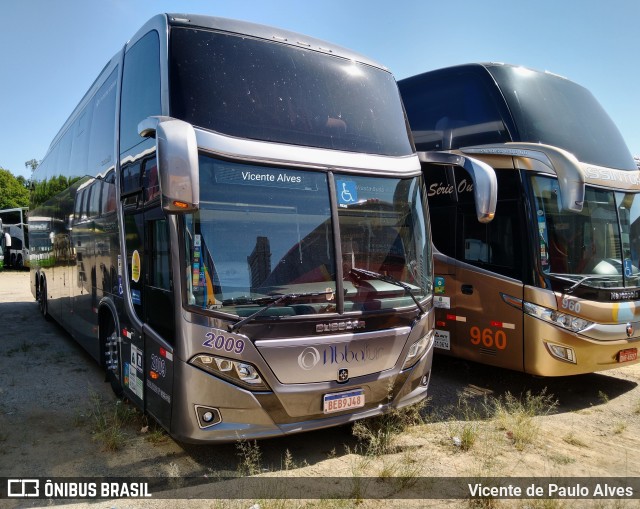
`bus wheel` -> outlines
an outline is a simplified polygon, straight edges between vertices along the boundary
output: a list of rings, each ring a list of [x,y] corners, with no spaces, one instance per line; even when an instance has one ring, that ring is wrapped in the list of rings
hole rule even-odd
[[[16,264],[16,268],[20,269],[20,271],[23,267],[23,259],[21,255],[18,255],[17,261]]]
[[[112,389],[118,398],[123,396],[123,389],[120,378],[120,347],[121,341],[119,336],[113,318],[106,321],[102,334],[103,338],[102,344],[104,345],[104,361],[106,369],[106,381],[110,382]]]
[[[51,317],[48,313],[48,307],[47,286],[46,279],[43,277],[40,283],[39,292],[39,307],[44,318],[48,320]]]

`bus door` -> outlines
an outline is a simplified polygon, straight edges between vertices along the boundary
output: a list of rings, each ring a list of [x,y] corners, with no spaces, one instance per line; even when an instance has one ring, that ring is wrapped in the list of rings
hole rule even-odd
[[[525,238],[519,195],[520,186],[517,172],[498,172],[498,199],[495,218],[489,223],[483,224],[478,221],[471,177],[467,171],[460,167],[430,166],[425,175],[431,217],[433,242],[436,249],[434,256],[434,301],[436,308],[436,351],[489,364],[522,369],[522,311],[506,303],[502,295],[522,299],[523,292],[522,275],[522,246]]]
[[[173,301],[173,284],[171,274],[168,219],[160,207],[156,160],[152,158],[123,167],[125,225],[127,244],[126,261],[128,268],[131,299],[138,319],[145,323],[142,337],[134,333],[122,338],[122,353],[125,390],[144,402],[144,408],[162,424],[168,427],[171,415],[171,399],[173,379],[173,348],[175,333],[175,325]]]
[[[478,221],[473,199],[464,170],[455,172],[459,197],[456,218],[456,262],[453,291],[456,295],[455,307],[451,311],[449,320],[455,322],[455,339],[452,343],[452,354],[483,363],[523,371],[523,312],[518,305],[523,299],[524,286],[522,281],[524,272],[523,246],[526,240],[519,173],[512,170],[496,171],[498,182],[498,196],[495,217],[491,222],[484,224]]]

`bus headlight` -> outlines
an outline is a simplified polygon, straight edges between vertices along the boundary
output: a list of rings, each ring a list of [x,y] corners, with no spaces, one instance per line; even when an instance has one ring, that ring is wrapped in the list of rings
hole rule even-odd
[[[190,364],[191,364],[218,377],[247,389],[255,391],[262,391],[269,390],[268,385],[262,379],[257,369],[251,364],[235,360],[214,356],[200,354],[191,359]]]
[[[528,302],[524,302],[524,311],[529,315],[538,318],[542,320],[564,328],[573,332],[578,332],[585,329],[593,324],[593,322],[578,317],[553,310],[537,305]]]
[[[411,346],[408,353],[402,368],[402,370],[406,369],[414,365],[422,356],[431,344],[433,340],[434,335],[434,331],[432,329],[431,331],[414,343]]]

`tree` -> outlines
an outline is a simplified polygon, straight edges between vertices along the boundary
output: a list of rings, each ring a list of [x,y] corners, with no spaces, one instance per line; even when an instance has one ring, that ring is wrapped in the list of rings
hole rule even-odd
[[[22,207],[27,207],[29,204],[29,191],[11,172],[0,167],[0,209]]]
[[[36,169],[40,162],[36,159],[32,159],[25,162],[25,166],[26,168],[30,168],[33,172]]]

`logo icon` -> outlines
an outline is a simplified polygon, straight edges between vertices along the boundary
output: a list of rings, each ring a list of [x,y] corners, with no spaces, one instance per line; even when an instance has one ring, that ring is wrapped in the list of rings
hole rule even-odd
[[[629,338],[633,335],[634,330],[632,325],[629,323],[627,323],[626,326],[626,333]]]
[[[349,376],[348,369],[344,368],[338,370],[338,374],[337,379],[338,382],[343,383],[349,380]]]
[[[320,354],[318,350],[314,347],[307,347],[302,351],[298,357],[298,363],[301,368],[305,370],[311,370],[317,365],[320,360]]]
[[[8,483],[7,496],[20,498],[29,497],[39,497],[40,492],[39,489],[39,479],[8,479]]]

